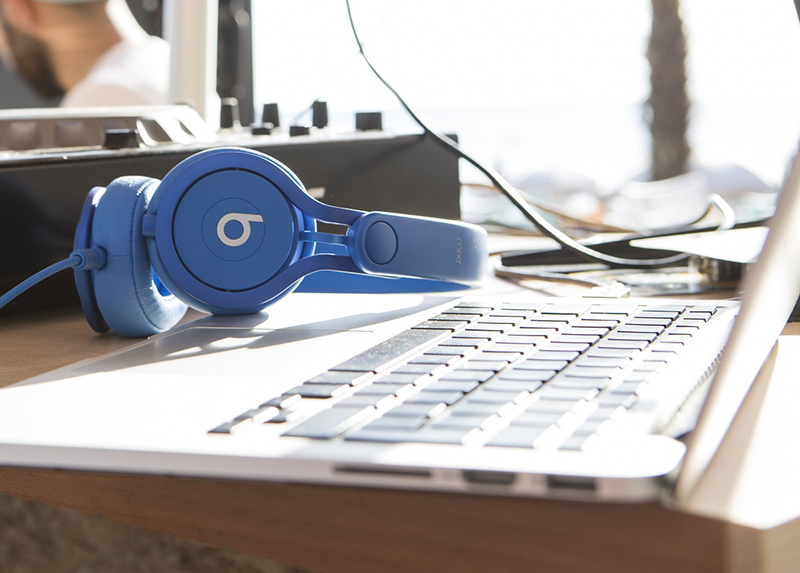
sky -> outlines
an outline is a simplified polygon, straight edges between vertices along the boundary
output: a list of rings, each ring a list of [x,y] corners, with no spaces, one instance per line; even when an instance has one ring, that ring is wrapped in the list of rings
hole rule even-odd
[[[650,25],[650,1],[639,0],[352,0],[354,19],[372,62],[414,107],[446,122],[451,115],[434,113],[488,109],[519,110],[520,129],[528,129],[529,119],[548,109],[627,106],[635,116],[630,125],[642,126],[640,107],[649,92],[649,69],[645,54]],[[689,49],[689,91],[697,118],[692,136],[705,161],[746,162],[771,184],[779,183],[785,161],[800,133],[800,25],[792,0],[684,0],[681,7]],[[295,114],[316,99],[327,100],[332,113],[400,109],[393,97],[377,81],[357,55],[343,0],[258,0],[253,2],[256,102],[278,102],[285,114]],[[455,124],[439,124],[438,128],[474,133],[463,113]],[[571,126],[553,125],[552,139],[572,137]],[[758,159],[752,145],[755,140],[764,141],[764,156]],[[642,158],[631,158],[627,171],[639,170]],[[553,167],[559,160],[540,159],[539,168]]]
[[[537,103],[638,102],[646,98],[648,69],[645,52],[650,23],[648,0],[531,0],[352,0],[355,23],[375,64],[420,108],[532,105]],[[800,73],[792,74],[800,62],[800,25],[791,0],[684,0],[682,8],[689,45],[690,91],[696,101],[796,101],[800,93]],[[356,52],[343,1],[319,0],[258,0],[254,5],[258,95],[274,101],[312,100],[318,95],[356,107],[389,99],[355,56]]]

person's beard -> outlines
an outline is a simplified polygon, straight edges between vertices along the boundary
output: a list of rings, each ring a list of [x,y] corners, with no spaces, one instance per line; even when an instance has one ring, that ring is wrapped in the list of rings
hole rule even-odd
[[[0,21],[9,48],[14,59],[14,71],[28,82],[40,94],[45,98],[60,97],[64,95],[64,91],[57,81],[49,52],[46,46],[39,40],[10,26],[7,22]]]

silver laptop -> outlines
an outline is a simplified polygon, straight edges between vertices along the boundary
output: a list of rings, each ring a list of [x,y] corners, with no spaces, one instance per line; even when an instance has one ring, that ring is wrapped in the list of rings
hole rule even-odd
[[[267,313],[245,317],[204,317],[114,354],[68,366],[0,390],[0,464],[10,466],[401,488],[595,500],[647,500],[673,493],[688,496],[708,466],[750,386],[781,331],[800,292],[800,263],[795,245],[800,244],[800,165],[793,163],[761,258],[744,280],[745,302],[644,299],[609,300],[545,298],[511,288],[472,292],[465,298],[437,295],[292,294]]]

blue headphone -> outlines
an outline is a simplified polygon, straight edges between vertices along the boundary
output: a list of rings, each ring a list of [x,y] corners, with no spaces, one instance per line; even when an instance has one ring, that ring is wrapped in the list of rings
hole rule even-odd
[[[83,310],[90,325],[99,333],[110,329],[123,336],[140,337],[162,332],[177,324],[188,306],[214,314],[240,314],[257,312],[293,290],[306,275],[323,270],[397,277],[417,277],[472,284],[483,278],[488,260],[485,230],[470,224],[381,212],[366,212],[322,204],[308,195],[299,179],[285,166],[263,153],[237,148],[218,148],[197,153],[175,166],[162,181],[144,177],[121,177],[105,188],[94,188],[86,198],[76,232],[72,266]],[[345,235],[317,231],[317,220],[348,227]],[[319,244],[327,245],[326,252],[316,252]]]

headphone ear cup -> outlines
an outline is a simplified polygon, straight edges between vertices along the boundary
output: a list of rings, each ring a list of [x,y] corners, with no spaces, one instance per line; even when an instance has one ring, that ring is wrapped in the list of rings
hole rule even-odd
[[[107,265],[94,273],[93,282],[94,295],[99,309],[108,326],[119,335],[131,337],[149,336],[167,330],[175,325],[185,314],[187,306],[173,295],[162,295],[154,281],[152,269],[142,231],[142,221],[151,197],[159,183],[159,180],[143,177],[123,177],[113,181],[98,202],[92,223],[91,244],[104,248],[107,254]]]

